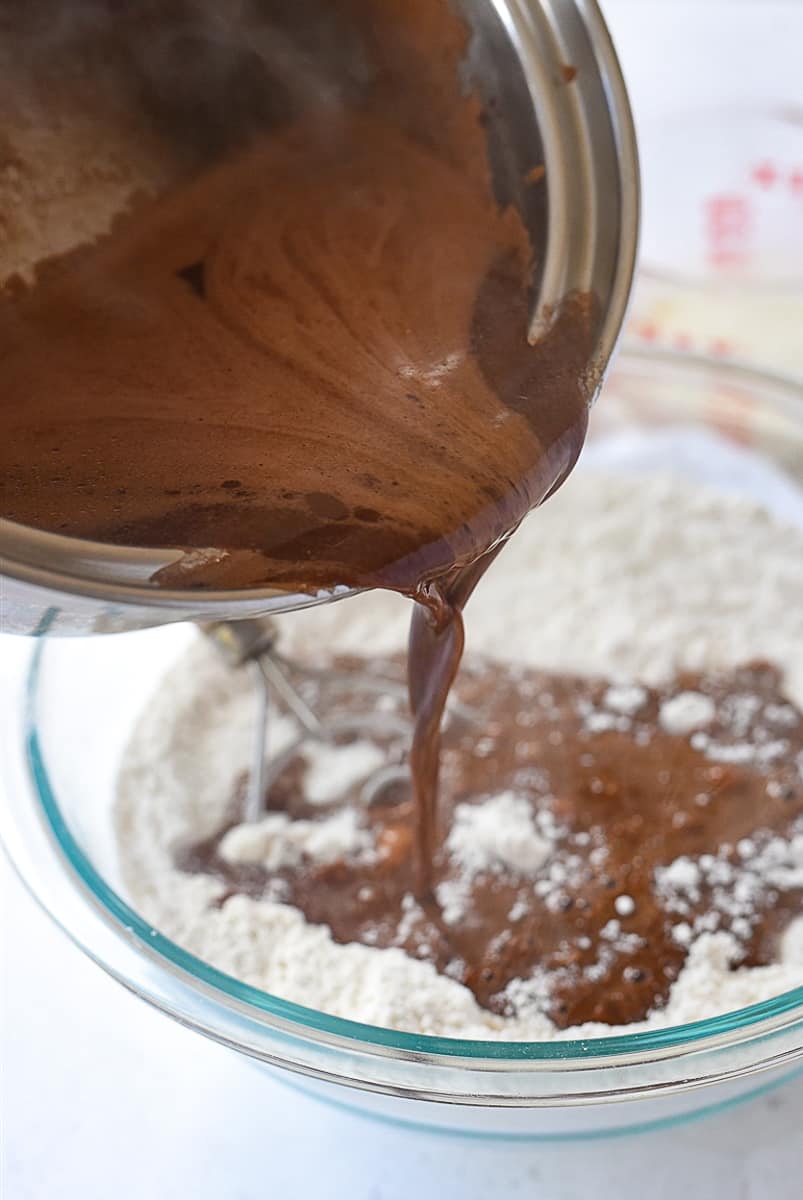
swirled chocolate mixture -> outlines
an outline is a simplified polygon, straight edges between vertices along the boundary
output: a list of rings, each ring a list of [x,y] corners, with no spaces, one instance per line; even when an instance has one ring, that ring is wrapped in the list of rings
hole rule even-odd
[[[300,682],[310,703],[338,714],[342,760],[334,748],[290,750],[267,795],[267,827],[238,825],[238,798],[233,796],[231,821],[211,839],[176,852],[182,870],[216,874],[229,886],[225,897],[238,892],[296,905],[312,923],[326,924],[337,941],[400,947],[469,987],[481,1005],[497,1012],[540,1007],[561,1029],[592,1020],[617,1025],[639,1020],[665,1000],[693,938],[706,931],[727,930],[737,939],[743,964],[758,965],[776,960],[779,937],[803,903],[803,716],[785,697],[779,672],[762,662],[719,673],[681,675],[658,690],[479,663],[465,668],[456,684],[443,737],[440,810],[433,869],[434,897],[416,901],[409,787],[404,766],[406,737],[403,673],[400,664],[360,664],[370,686],[350,678]],[[321,841],[334,835],[333,817],[352,820],[348,852],[332,849],[322,862],[301,853],[283,862],[269,818],[277,814],[316,825]],[[315,764],[319,755],[328,787],[319,795]],[[340,795],[332,782],[345,766]],[[365,755],[368,735],[376,755]]]
[[[42,529],[125,545],[220,552],[187,557],[160,580],[169,586],[274,587],[306,591],[343,585],[381,585],[423,595],[501,539],[569,471],[583,439],[590,346],[589,305],[569,298],[550,335],[535,347],[528,343],[532,248],[518,211],[495,200],[482,103],[466,92],[460,74],[470,31],[444,0],[352,0],[222,6],[192,1],[119,5],[103,0],[39,0],[29,5],[0,4],[0,226],[24,234],[19,211],[48,187],[47,135],[57,130],[57,143],[97,122],[99,140],[119,125],[120,145],[106,176],[130,156],[139,190],[105,235],[49,257],[8,281],[0,311],[0,467],[5,481],[2,516]],[[81,182],[59,162],[63,186],[81,195]]]

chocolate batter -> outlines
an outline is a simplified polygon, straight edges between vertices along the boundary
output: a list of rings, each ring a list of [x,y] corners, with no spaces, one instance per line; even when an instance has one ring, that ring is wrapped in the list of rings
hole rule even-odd
[[[52,120],[53,109],[93,99],[134,114],[172,157],[171,181],[121,215],[108,236],[40,264],[32,283],[12,278],[0,303],[0,465],[5,483],[3,516],[41,529],[123,545],[204,550],[161,572],[156,581],[172,587],[331,589],[338,585],[392,587],[421,601],[410,635],[410,696],[417,720],[411,757],[418,799],[418,895],[428,894],[440,716],[463,649],[460,610],[498,544],[570,471],[583,440],[589,391],[590,300],[570,296],[538,345],[528,344],[531,248],[518,212],[497,203],[488,162],[487,114],[460,84],[469,31],[444,0],[353,0],[289,5],[255,0],[232,13],[196,2],[117,5],[108,0],[41,0],[28,6],[0,5],[9,120]]]
[[[551,335],[535,348],[527,341],[531,249],[520,217],[494,200],[480,103],[461,94],[458,74],[468,32],[444,0],[245,5],[238,24],[199,3],[125,5],[95,0],[3,6],[10,110],[59,105],[97,68],[102,83],[174,152],[173,181],[122,214],[109,235],[40,265],[32,286],[12,280],[0,309],[0,465],[5,483],[3,517],[62,534],[135,546],[223,550],[226,554],[164,573],[169,586],[236,588],[260,585],[308,591],[337,585],[384,586],[422,595],[506,535],[569,469],[582,441],[587,393],[581,377],[588,364],[587,305],[568,299]],[[64,38],[41,39],[47,16],[65,26]]]
[[[177,863],[183,870],[216,874],[227,882],[229,895],[269,896],[300,908],[311,922],[326,924],[338,942],[400,947],[468,986],[483,1007],[508,1012],[511,981],[531,982],[533,999],[561,1029],[590,1020],[619,1025],[642,1019],[665,999],[686,958],[688,939],[677,936],[684,927],[731,930],[738,939],[743,964],[760,965],[776,960],[779,936],[801,909],[801,888],[760,880],[760,889],[744,900],[744,870],[773,836],[787,837],[803,828],[803,782],[793,763],[803,748],[803,716],[785,699],[779,672],[761,662],[718,674],[681,676],[659,690],[645,690],[636,710],[624,713],[608,703],[606,682],[478,664],[464,668],[453,691],[463,708],[452,714],[444,735],[439,827],[433,835],[435,893],[454,883],[465,892],[464,912],[447,923],[448,908],[431,899],[414,904],[410,787],[402,781],[388,786],[366,809],[358,786],[325,806],[305,799],[303,760],[294,758],[269,790],[267,809],[309,820],[324,818],[343,805],[354,805],[376,841],[373,861],[357,858],[272,872],[223,860],[218,851],[224,832],[240,819],[235,796],[230,823],[208,841],[178,850]],[[446,838],[459,803],[475,804],[508,790],[525,799],[551,840],[547,860],[532,874],[497,865],[467,879]],[[376,718],[374,693],[325,684],[308,693],[312,702],[367,729]],[[705,729],[673,734],[663,727],[660,714],[663,703],[688,690],[712,698],[717,712]],[[714,857],[695,895],[662,893],[659,870],[682,856],[706,863],[705,854]],[[395,734],[375,738],[393,762],[403,753],[404,739]]]

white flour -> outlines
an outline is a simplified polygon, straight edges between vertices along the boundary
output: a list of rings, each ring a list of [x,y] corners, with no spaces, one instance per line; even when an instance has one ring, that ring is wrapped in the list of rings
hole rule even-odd
[[[656,890],[661,897],[666,911],[690,917],[692,904],[700,900],[703,886],[710,892],[709,908],[691,924],[683,919],[674,929],[675,940],[687,945],[695,935],[725,926],[737,940],[747,941],[752,935],[756,919],[757,904],[768,889],[803,889],[803,821],[797,821],[788,838],[762,833],[754,838],[741,839],[736,845],[737,861],[733,863],[724,849],[716,854],[704,854],[695,859],[683,855],[656,873]]]
[[[677,669],[734,666],[759,656],[782,665],[788,697],[803,706],[803,537],[750,499],[709,490],[665,475],[607,474],[580,470],[517,534],[468,606],[468,649],[550,669],[605,675],[614,680],[605,705],[623,720],[645,701],[640,683],[656,683]],[[516,1014],[505,1018],[482,1010],[465,987],[396,949],[336,945],[325,928],[308,925],[300,912],[280,903],[237,895],[214,907],[225,886],[210,877],[181,874],[172,864],[172,847],[214,832],[237,775],[248,766],[253,703],[248,677],[225,671],[213,650],[200,642],[160,688],[136,729],[121,771],[116,822],[124,878],[136,907],[163,933],[223,971],[284,997],[340,1016],[389,1027],[447,1036],[530,1039],[611,1033],[607,1025],[558,1032],[537,1007],[544,987],[537,977],[507,989]],[[789,930],[778,965],[731,971],[740,942],[733,932],[692,929],[683,918],[683,892],[716,870],[714,855],[711,862],[676,861],[659,883],[676,920],[675,937],[691,951],[666,1007],[629,1031],[680,1024],[758,1002],[803,984],[803,920]],[[395,595],[374,593],[282,619],[285,653],[307,659],[313,647],[375,655],[404,648],[410,606]],[[252,829],[240,827],[226,837],[227,854],[239,861],[274,863],[304,851],[326,860],[345,846],[364,850],[352,814],[346,813],[331,827],[290,831],[288,822],[270,817]],[[536,869],[549,853],[549,829],[520,824],[523,813],[505,796],[496,798],[500,828],[486,827],[477,808],[465,823],[459,816],[451,836],[468,869],[513,855]],[[740,901],[770,858],[773,871],[799,869],[799,839],[782,850],[761,832],[759,813],[755,837],[721,904],[737,903],[737,919],[750,909]],[[663,716],[667,724],[700,736],[707,713],[691,694]],[[631,897],[616,901],[620,916],[630,912]],[[539,892],[560,885],[547,875]],[[610,941],[623,935],[613,920]]]
[[[538,830],[529,805],[525,799],[507,791],[478,804],[459,804],[455,811],[453,824],[447,840],[447,847],[466,875],[471,876],[497,867],[508,868],[523,874],[534,873],[545,863],[550,851],[550,843]]]
[[[284,813],[272,813],[253,823],[240,825],[230,830],[220,844],[220,854],[228,862],[258,864],[269,870],[298,865],[304,857],[323,863],[335,861],[347,855],[366,855],[374,848],[369,833],[358,826],[356,809],[344,808],[336,813],[319,821],[292,820]]]
[[[552,848],[549,826],[551,815],[547,810],[539,814],[540,822],[533,816],[531,805],[525,798],[507,790],[476,804],[459,804],[455,809],[452,827],[447,838],[446,847],[460,872],[456,878],[441,881],[436,887],[436,896],[445,925],[457,925],[466,916],[471,899],[472,882],[477,874],[489,871],[504,875],[508,871],[525,876],[535,874],[548,859]],[[527,913],[517,900],[507,917],[512,924]]]

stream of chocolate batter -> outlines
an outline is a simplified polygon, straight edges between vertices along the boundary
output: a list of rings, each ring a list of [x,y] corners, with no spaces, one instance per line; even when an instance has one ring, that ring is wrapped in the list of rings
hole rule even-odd
[[[14,221],[14,195],[41,195],[50,178],[37,153],[45,132],[58,128],[59,142],[94,122],[99,140],[119,134],[118,159],[147,145],[160,177],[132,198],[105,234],[41,258],[32,277],[10,276],[0,297],[0,465],[4,481],[2,516],[36,528],[109,543],[184,551],[155,581],[169,587],[230,589],[263,586],[303,592],[346,586],[393,588],[418,600],[410,637],[410,698],[416,718],[412,757],[418,803],[418,894],[428,892],[441,713],[463,649],[461,608],[496,548],[570,471],[583,441],[587,408],[592,306],[588,297],[567,297],[549,333],[534,346],[527,341],[533,251],[517,209],[497,203],[488,156],[486,108],[460,81],[469,29],[445,0],[254,1],[229,8],[196,0],[118,5],[110,0],[34,0],[26,6],[0,2],[0,168],[0,230]]]

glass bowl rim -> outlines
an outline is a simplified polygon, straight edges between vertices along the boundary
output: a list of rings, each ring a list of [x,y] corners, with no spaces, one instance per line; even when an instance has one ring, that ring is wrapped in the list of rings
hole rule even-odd
[[[466,1039],[400,1031],[343,1018],[287,1000],[243,982],[215,968],[152,928],[99,874],[72,835],[62,815],[46,766],[37,719],[37,699],[47,642],[47,620],[37,632],[37,640],[24,681],[23,736],[27,769],[46,828],[60,853],[108,922],[110,917],[117,933],[124,931],[171,968],[208,987],[228,1001],[246,1005],[249,1015],[270,1026],[273,1017],[303,1036],[322,1034],[328,1042],[357,1043],[378,1053],[397,1052],[407,1058],[456,1059],[502,1065],[570,1064],[579,1060],[650,1056],[666,1051],[698,1050],[704,1044],[739,1032],[763,1032],[762,1025],[779,1020],[797,1010],[803,1026],[803,986],[785,992],[771,999],[699,1021],[639,1032],[581,1038],[557,1038],[547,1041],[521,1041]],[[671,370],[690,368],[730,376],[735,382],[784,392],[800,404],[800,425],[803,433],[803,383],[745,364],[693,354],[642,348],[625,344],[617,361],[637,367],[650,363]]]

